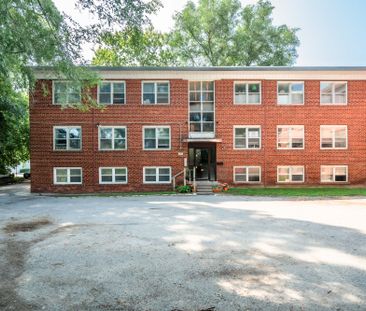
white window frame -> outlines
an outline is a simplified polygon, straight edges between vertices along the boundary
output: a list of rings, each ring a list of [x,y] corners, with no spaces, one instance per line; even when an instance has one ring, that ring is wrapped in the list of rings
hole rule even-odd
[[[172,170],[171,166],[144,166],[143,169],[143,183],[146,184],[171,184],[172,180]],[[157,180],[158,181],[146,181],[145,179],[146,175],[145,173],[145,169],[155,169]],[[169,169],[169,177],[170,177],[169,181],[160,181],[159,178],[159,169]]]
[[[276,129],[277,141],[276,139],[277,146],[277,150],[304,150],[305,148],[305,129],[304,125],[277,125]],[[303,140],[303,144],[302,148],[296,148],[292,147],[292,134],[291,135],[292,131],[290,129],[289,134],[289,145],[291,145],[291,146],[287,147],[279,147],[279,134],[278,132],[279,128],[302,128],[303,132],[302,138]]]
[[[261,126],[259,125],[234,125],[233,130],[233,149],[236,150],[259,150],[261,149],[262,133]],[[257,148],[248,148],[248,134],[249,128],[258,129],[259,129],[259,147]],[[238,128],[245,128],[246,130],[246,147],[242,148],[240,147],[236,147],[235,141],[236,139],[236,129]]]
[[[233,99],[234,105],[261,105],[262,101],[262,88],[261,81],[234,81],[233,94]],[[248,90],[249,86],[249,84],[259,84],[259,102],[257,103],[248,103],[249,94]],[[235,88],[237,84],[245,84],[246,86],[246,103],[237,103],[236,100],[236,93]]]
[[[280,165],[282,166],[277,166],[277,182],[280,183],[304,183],[305,181],[305,167],[300,165]],[[289,173],[290,181],[280,181],[279,178],[279,170],[283,168],[288,169],[289,169]],[[292,180],[292,176],[293,176],[292,172],[293,168],[302,168],[302,181],[296,181]]]
[[[128,184],[128,168],[126,167],[99,167],[99,184]],[[116,181],[115,178],[116,175],[115,172],[116,169],[125,169],[126,171],[126,181],[124,182],[120,181]],[[112,181],[110,182],[103,182],[102,179],[102,169],[111,169],[112,171]]]
[[[143,131],[142,136],[142,142],[143,150],[150,151],[172,150],[171,149],[171,126],[167,126],[163,125],[162,126],[156,125],[152,125],[154,126],[143,126],[142,131]],[[157,129],[160,128],[168,128],[169,130],[169,148],[158,148],[158,140]],[[145,148],[145,129],[155,129],[155,133],[156,147],[154,148]]]
[[[343,106],[348,105],[348,81],[320,81],[319,87],[320,91],[320,95],[319,102],[320,100],[320,105],[325,106],[334,106],[332,105],[339,106],[337,105]],[[346,102],[344,103],[339,103],[335,102],[335,84],[345,84],[346,86]],[[322,83],[327,83],[332,84],[332,102],[330,103],[322,103],[321,99],[322,95],[322,91],[321,86]]]
[[[188,83],[188,128],[189,138],[213,138],[215,137],[216,127],[216,85],[215,80],[189,80]],[[193,92],[195,92],[190,90],[190,83],[193,82],[200,82],[200,95],[202,95],[202,84],[205,82],[212,82],[213,84],[213,91],[212,89],[213,97],[213,131],[211,132],[202,132],[204,131],[196,132],[191,132],[190,130],[190,126],[192,121],[190,121],[191,107],[190,102],[191,104],[190,95]],[[202,101],[202,97],[199,103],[200,103],[200,112],[202,117],[202,113],[206,112],[207,111],[203,111],[203,105],[204,101]],[[204,121],[200,121],[201,126],[201,130]]]
[[[344,150],[348,149],[348,126],[346,125],[320,125],[320,149],[323,150]],[[344,127],[346,130],[346,146],[344,147],[335,147],[335,132],[334,128],[336,127]],[[322,140],[323,136],[322,133],[322,128],[329,128],[333,129],[332,134],[332,147],[322,147]]]
[[[126,104],[126,82],[123,80],[103,80],[99,83],[111,83],[111,102],[109,103],[100,103],[99,97],[100,93],[100,84],[98,84],[97,89],[97,100],[98,104],[105,105],[112,105],[121,106]],[[116,84],[117,83],[123,83],[124,93],[124,103],[122,104],[117,104],[113,103],[113,96],[114,84]]]
[[[83,181],[83,172],[82,167],[54,167],[53,170],[54,171],[53,178],[53,183],[56,185],[81,185]],[[72,169],[80,169],[80,172],[81,182],[70,182],[70,170]],[[67,182],[57,182],[57,175],[56,173],[58,169],[66,169],[67,171]]]
[[[58,126],[53,126],[53,151],[69,151],[73,152],[73,151],[77,152],[82,150],[82,127],[80,126],[72,126],[66,125],[68,126],[56,125]],[[70,139],[68,134],[70,129],[80,129],[80,148],[78,149],[74,149],[70,148]],[[58,129],[67,129],[66,144],[66,149],[56,149],[56,130]]]
[[[305,85],[304,81],[277,81],[277,93],[276,91],[277,97],[277,105],[282,106],[300,106],[304,105],[305,101]],[[284,104],[279,102],[279,84],[289,84],[289,92],[288,94],[291,100],[292,96],[292,94],[298,94],[298,92],[292,92],[291,89],[291,85],[294,84],[302,84],[303,86],[303,94],[302,92],[303,98],[303,102],[301,103],[296,103],[290,102],[292,103]]]
[[[245,165],[243,166],[233,166],[233,179],[234,183],[239,184],[260,184],[261,182],[262,175],[261,170],[261,166],[254,166],[250,165],[246,166]],[[236,168],[245,168],[246,170],[246,181],[238,181],[236,180],[236,176],[235,172]],[[254,168],[259,169],[259,181],[249,181],[249,173],[248,175],[249,168]]]
[[[321,165],[320,170],[320,179],[321,183],[347,183],[349,179],[348,172],[348,165]],[[322,180],[322,168],[325,167],[331,167],[332,169],[332,181],[326,181]],[[336,168],[345,168],[346,170],[346,180],[344,181],[336,181],[335,178],[336,174],[335,173]]]
[[[141,82],[141,104],[145,106],[165,105],[170,105],[170,100],[171,102],[170,95],[170,81],[168,80],[144,80],[142,81]],[[157,88],[157,84],[160,83],[167,83],[168,85],[168,103],[157,103],[157,93],[158,95]],[[144,101],[144,97],[143,99],[144,92],[143,87],[145,83],[154,83],[154,92],[155,102],[153,103],[145,104]]]
[[[128,139],[127,126],[114,126],[102,125],[98,127],[98,150],[101,151],[123,151],[127,150],[128,146],[127,147]],[[103,129],[104,128],[112,128],[112,148],[110,149],[101,149],[101,143],[100,145],[101,135],[101,129]],[[114,129],[125,129],[125,148],[123,149],[115,149],[114,146]]]
[[[63,80],[52,80],[52,104],[55,105],[67,105],[80,104],[82,101],[81,87],[79,91],[80,97],[80,102],[73,103],[69,103],[67,99],[67,102],[65,103],[56,103],[55,100],[55,93],[56,95],[55,88],[55,84],[58,83],[62,83],[66,84],[66,88],[67,88],[67,84],[73,83],[71,81]]]

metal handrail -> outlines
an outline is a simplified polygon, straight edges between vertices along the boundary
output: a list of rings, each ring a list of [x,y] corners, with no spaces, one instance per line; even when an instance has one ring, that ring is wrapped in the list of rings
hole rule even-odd
[[[184,176],[184,187],[186,184],[186,168],[183,168],[185,169],[181,171],[172,177],[173,183],[173,190],[175,190],[176,184],[176,177],[180,176],[183,172]]]

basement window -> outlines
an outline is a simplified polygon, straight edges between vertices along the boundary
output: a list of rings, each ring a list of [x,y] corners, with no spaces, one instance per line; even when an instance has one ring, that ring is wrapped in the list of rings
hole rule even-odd
[[[278,166],[277,169],[277,182],[281,183],[304,182],[304,167],[302,166]]]
[[[127,168],[125,167],[100,167],[99,170],[99,183],[102,184],[127,184]]]
[[[322,165],[321,168],[321,182],[335,183],[340,182],[347,182],[348,180],[348,166],[338,166],[326,165]]]
[[[171,183],[171,167],[144,167],[143,175],[143,179],[145,184],[167,184]]]
[[[237,183],[259,183],[261,180],[261,167],[259,166],[234,166],[234,182]]]
[[[62,185],[73,184],[81,184],[82,182],[82,168],[74,167],[70,168],[64,167],[57,167],[55,168],[54,169],[54,184]]]

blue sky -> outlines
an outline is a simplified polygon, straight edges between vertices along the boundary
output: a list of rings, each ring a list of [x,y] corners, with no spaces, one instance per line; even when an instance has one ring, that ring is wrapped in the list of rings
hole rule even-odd
[[[298,50],[298,58],[296,64],[300,66],[321,65],[325,66],[340,65],[351,66],[366,65],[366,0],[272,0],[272,3],[275,7],[273,17],[275,25],[286,24],[291,27],[295,27],[300,28],[298,34],[301,44]],[[164,31],[168,30],[173,26],[172,16],[176,10],[181,10],[186,1],[184,0],[161,0],[164,6],[157,15],[152,17],[152,22],[157,29]],[[60,0],[55,0],[56,5],[62,10],[71,13],[72,7],[68,1]],[[73,17],[83,20],[85,17],[72,11]],[[242,4],[255,3],[257,0],[242,0]],[[84,53],[89,57],[91,52],[87,51]]]

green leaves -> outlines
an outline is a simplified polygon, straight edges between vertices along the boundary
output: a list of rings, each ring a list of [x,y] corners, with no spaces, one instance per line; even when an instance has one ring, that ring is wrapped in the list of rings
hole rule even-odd
[[[94,108],[100,108],[87,90],[97,83],[99,78],[95,72],[91,72],[88,68],[76,66],[85,64],[82,54],[83,49],[86,43],[97,43],[101,34],[110,29],[122,30],[126,27],[133,27],[139,29],[148,22],[148,16],[160,7],[160,1],[153,0],[77,0],[77,5],[80,10],[89,12],[94,18],[88,25],[81,25],[69,16],[58,11],[52,0],[6,0],[0,2],[0,148],[0,171],[10,166],[28,158],[28,148],[29,130],[26,92],[33,89],[34,81],[33,71],[30,66],[38,65],[51,66],[52,77],[71,81],[85,91],[82,102],[66,106],[84,111]],[[52,90],[44,89],[44,94],[48,93]]]
[[[172,43],[175,52],[183,64],[198,65],[228,66],[253,65],[292,65],[297,57],[296,49],[299,44],[296,34],[297,29],[291,29],[284,25],[280,26],[274,26],[271,18],[273,7],[269,1],[260,0],[256,5],[248,5],[242,8],[238,0],[200,0],[197,6],[190,1],[183,10],[175,16],[175,26]]]
[[[121,65],[130,66],[165,66],[177,64],[174,54],[169,45],[169,35],[154,31],[152,27],[148,27],[145,31],[135,28],[120,32],[116,32],[114,33],[108,32],[102,35],[101,40],[101,46],[95,53],[92,63],[95,65],[100,65],[117,66]]]
[[[261,0],[256,4],[242,7],[239,0],[199,0],[198,4],[189,0],[183,10],[174,16],[175,23],[174,28],[170,33],[165,34],[155,31],[150,27],[142,31],[138,29],[129,29],[123,32],[106,32],[101,37],[101,46],[96,52],[93,63],[100,65],[161,66],[189,65],[198,66],[246,66],[257,65],[261,66],[282,65],[292,65],[296,60],[299,41],[296,35],[297,29],[283,25],[277,26],[273,25],[272,14],[274,8],[269,1]]]

